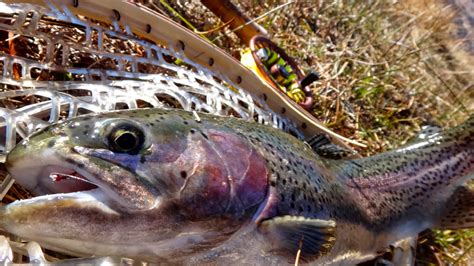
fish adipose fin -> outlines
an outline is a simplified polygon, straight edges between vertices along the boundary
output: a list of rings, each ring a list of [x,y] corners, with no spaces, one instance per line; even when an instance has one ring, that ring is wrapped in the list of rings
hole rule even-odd
[[[315,152],[320,156],[325,158],[332,159],[339,159],[350,158],[355,155],[357,155],[355,151],[337,145],[331,142],[331,140],[326,136],[321,134],[317,134],[310,138],[305,141],[312,149]]]
[[[447,205],[444,212],[442,214],[437,227],[444,229],[455,229],[474,228],[474,188],[465,185],[457,188],[451,197],[448,201]]]
[[[424,141],[437,134],[442,134],[442,128],[436,125],[426,125],[422,126],[420,131],[412,138],[408,140],[405,146],[407,146]]]
[[[434,125],[426,125],[421,127],[421,131],[419,132],[415,138],[415,142],[417,140],[424,140],[431,136],[442,132],[442,128],[438,126]]]
[[[311,261],[329,252],[333,246],[335,241],[335,235],[336,223],[331,220],[326,220],[314,219],[297,216],[282,216],[263,221],[259,227],[260,232],[264,234],[270,241],[271,247],[277,252],[281,252],[286,255],[294,258],[300,249],[300,258],[303,260]]]

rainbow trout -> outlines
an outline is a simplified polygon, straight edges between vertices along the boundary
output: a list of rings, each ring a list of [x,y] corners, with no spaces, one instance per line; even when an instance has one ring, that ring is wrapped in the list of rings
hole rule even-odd
[[[39,196],[0,207],[0,227],[25,239],[37,241],[47,248],[75,255],[100,255],[121,256],[155,262],[195,264],[212,262],[236,264],[270,264],[293,263],[298,252],[301,261],[317,264],[352,264],[372,258],[397,240],[414,235],[427,228],[474,228],[474,190],[467,185],[474,173],[474,116],[457,127],[428,135],[400,148],[366,158],[350,159],[319,152],[316,144],[313,149],[303,142],[277,129],[232,118],[200,114],[198,118],[188,112],[176,110],[140,109],[82,116],[50,126],[24,140],[7,157],[6,168],[17,182]]]

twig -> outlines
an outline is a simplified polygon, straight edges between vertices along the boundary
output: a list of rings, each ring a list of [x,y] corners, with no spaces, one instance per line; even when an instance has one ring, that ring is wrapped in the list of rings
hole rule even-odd
[[[289,1],[289,2],[276,7],[261,15],[256,18],[249,21],[231,30],[230,29],[230,33],[237,31],[248,25],[261,19],[264,18],[274,12],[290,4],[294,3],[294,1]],[[213,42],[214,44],[214,42],[227,35],[227,33],[225,33],[219,36],[210,41]]]
[[[180,14],[165,0],[160,0],[160,3],[168,9],[171,13],[177,17],[191,29],[204,39],[208,41],[210,41],[205,35],[198,33],[200,31]]]
[[[299,242],[298,250],[296,256],[294,266],[298,266],[299,264],[299,262],[301,254],[301,250],[303,242],[303,239],[305,238],[302,237]]]
[[[455,265],[459,265],[458,264],[462,259],[464,257],[470,252],[470,250],[474,248],[474,244],[472,244],[460,255],[462,256],[460,256],[455,260],[453,264]]]
[[[223,28],[230,24],[234,19],[234,18],[225,23],[221,25],[207,31],[195,31],[197,30],[193,31],[198,34],[208,34],[214,32]]]
[[[154,8],[154,10],[158,11],[160,14],[167,16],[168,14],[159,7],[159,6],[152,2],[148,3]]]

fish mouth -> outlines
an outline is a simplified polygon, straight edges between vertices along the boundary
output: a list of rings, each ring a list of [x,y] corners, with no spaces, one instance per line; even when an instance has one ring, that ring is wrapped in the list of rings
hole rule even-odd
[[[135,173],[116,164],[91,155],[87,149],[72,149],[64,147],[54,149],[47,149],[36,152],[18,146],[7,157],[6,168],[16,181],[34,195],[44,199],[56,199],[65,196],[71,199],[75,197],[80,198],[84,196],[88,197],[93,194],[97,200],[111,208],[125,212],[151,209],[157,207],[160,199],[155,191]]]
[[[33,194],[35,196],[39,196],[51,194],[59,194],[93,190],[101,187],[95,178],[81,167],[85,168],[83,163],[78,162],[78,156],[83,157],[78,154],[73,154],[75,158],[69,158],[72,154],[68,154],[60,148],[55,151],[50,149],[44,150],[39,149],[35,150],[23,143],[19,143],[7,156],[5,166],[10,175],[14,178],[16,182]],[[79,158],[83,161],[88,158]]]
[[[99,186],[91,177],[87,177],[87,173],[81,174],[78,169],[63,167],[65,166],[57,166],[51,165],[44,168],[41,172],[39,176],[39,181],[40,187],[43,191],[42,195],[43,194],[57,194],[77,192],[84,191],[88,191],[99,188]]]
[[[21,173],[14,167],[8,170],[19,184],[24,187],[32,193],[35,197],[25,200],[16,201],[13,205],[24,206],[29,205],[44,204],[46,203],[55,205],[62,201],[74,201],[78,204],[85,206],[93,205],[101,209],[105,212],[115,212],[121,209],[120,199],[114,198],[105,186],[99,184],[92,175],[72,165],[64,164],[62,165],[49,165],[39,168],[31,167],[23,169]],[[24,173],[32,173],[28,176]]]

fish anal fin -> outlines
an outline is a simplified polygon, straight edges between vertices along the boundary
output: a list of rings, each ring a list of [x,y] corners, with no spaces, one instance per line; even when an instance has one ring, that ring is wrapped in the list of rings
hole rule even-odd
[[[474,188],[465,185],[456,189],[455,191],[449,200],[444,210],[438,223],[438,227],[442,229],[457,229],[474,228]]]
[[[259,227],[259,231],[266,236],[273,251],[283,254],[291,258],[295,258],[296,254],[300,251],[300,258],[305,261],[311,261],[329,252],[333,246],[335,241],[335,237],[336,223],[331,220],[326,220],[314,219],[297,216],[282,216],[262,221]]]
[[[310,138],[305,141],[312,149],[316,153],[320,156],[330,159],[341,159],[350,158],[354,157],[357,153],[353,150],[345,148],[331,142],[331,140],[326,136],[322,134],[317,134]]]

